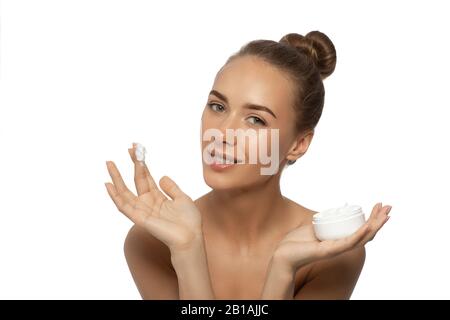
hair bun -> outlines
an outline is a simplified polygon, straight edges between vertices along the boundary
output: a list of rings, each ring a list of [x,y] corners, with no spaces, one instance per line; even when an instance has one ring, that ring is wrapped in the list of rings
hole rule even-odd
[[[293,46],[300,52],[305,54],[311,58],[318,69],[323,80],[324,79],[332,74],[336,65],[336,51],[334,45],[327,35],[319,31],[311,31],[304,36],[296,33],[289,33],[282,37],[279,42]]]

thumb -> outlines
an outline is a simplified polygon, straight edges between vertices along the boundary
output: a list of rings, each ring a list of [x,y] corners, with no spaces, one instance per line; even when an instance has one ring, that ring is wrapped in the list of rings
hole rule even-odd
[[[174,181],[167,176],[163,176],[159,181],[159,184],[162,190],[173,200],[180,197],[185,196],[185,194]]]

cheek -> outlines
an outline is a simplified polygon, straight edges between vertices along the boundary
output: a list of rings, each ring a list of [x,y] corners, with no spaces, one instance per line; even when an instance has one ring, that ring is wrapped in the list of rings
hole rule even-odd
[[[288,138],[286,137],[280,137],[279,147],[279,151],[280,159],[281,161],[287,153],[289,149],[290,145],[288,143]]]
[[[258,145],[264,147],[268,155],[272,155],[273,153],[277,153],[281,161],[282,156],[286,153],[289,147],[288,141],[289,137],[288,131],[277,128],[270,128],[272,129],[267,129],[266,134],[258,137]]]
[[[201,121],[201,131],[203,135],[205,131],[209,129],[214,129],[218,128],[219,124],[219,118],[210,111],[209,111],[205,109],[202,114]]]
[[[279,133],[279,148],[280,160],[281,162],[288,152],[294,137],[294,133],[289,129],[290,130],[286,129],[281,130],[280,128]]]

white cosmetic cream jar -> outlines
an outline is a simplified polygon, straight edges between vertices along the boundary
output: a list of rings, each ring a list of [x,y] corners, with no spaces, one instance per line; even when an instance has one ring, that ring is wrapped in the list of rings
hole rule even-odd
[[[334,208],[319,212],[313,215],[313,219],[312,223],[316,237],[320,240],[337,240],[349,236],[358,230],[365,222],[365,216],[360,206],[356,205],[348,205],[346,203],[343,207]]]

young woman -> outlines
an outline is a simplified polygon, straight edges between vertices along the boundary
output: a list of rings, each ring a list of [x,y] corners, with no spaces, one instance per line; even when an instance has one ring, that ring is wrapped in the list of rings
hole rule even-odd
[[[323,80],[333,72],[336,64],[336,53],[333,43],[324,33],[313,31],[306,35],[288,34],[279,41],[257,40],[250,42],[229,58],[217,74],[202,116],[202,132],[213,129],[223,132],[227,129],[278,130],[277,150],[279,170],[275,174],[261,175],[262,163],[245,163],[234,157],[235,152],[219,155],[232,160],[227,164],[217,163],[217,155],[213,154],[216,163],[209,164],[203,159],[203,177],[211,191],[194,201],[187,195],[167,176],[161,177],[158,187],[145,164],[135,158],[135,144],[128,150],[134,165],[137,196],[128,189],[114,163],[107,160],[107,167],[113,182],[105,184],[108,192],[118,209],[134,222],[124,244],[126,259],[139,292],[144,299],[349,299],[365,261],[365,244],[372,239],[388,219],[391,206],[375,205],[365,225],[349,237],[338,240],[319,241],[315,236],[312,224],[313,210],[308,209],[283,196],[280,189],[280,179],[284,166],[292,164],[306,152],[310,144],[324,104]],[[238,149],[237,142],[224,139],[214,143]],[[246,157],[251,150],[246,146],[243,152]],[[208,142],[202,141],[203,150]]]

